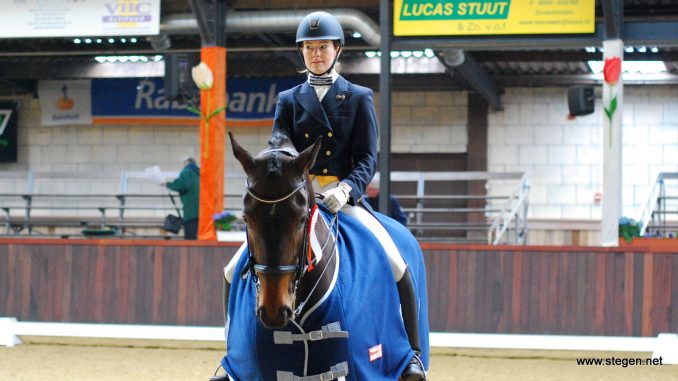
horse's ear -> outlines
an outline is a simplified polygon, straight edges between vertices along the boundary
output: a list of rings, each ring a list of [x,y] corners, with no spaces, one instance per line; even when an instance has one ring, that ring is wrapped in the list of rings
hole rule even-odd
[[[252,169],[254,165],[254,160],[251,154],[241,146],[239,144],[234,137],[230,130],[228,133],[231,143],[233,153],[235,157],[241,164],[245,172],[249,174]]]
[[[314,164],[319,151],[321,146],[321,137],[318,137],[313,145],[303,150],[295,160],[295,164],[299,167],[305,172],[309,170]]]

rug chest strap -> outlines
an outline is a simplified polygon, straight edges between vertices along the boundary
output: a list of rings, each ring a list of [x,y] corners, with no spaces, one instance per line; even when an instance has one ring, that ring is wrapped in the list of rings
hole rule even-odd
[[[328,381],[335,380],[341,377],[344,377],[348,375],[348,362],[343,362],[331,367],[329,371],[320,374],[302,377],[296,376],[292,372],[278,371],[277,374],[277,381]]]
[[[314,341],[337,338],[348,338],[350,334],[346,331],[341,331],[340,322],[335,322],[321,327],[321,330],[313,331],[301,334],[296,334],[286,331],[274,331],[274,344],[292,344],[296,341]]]

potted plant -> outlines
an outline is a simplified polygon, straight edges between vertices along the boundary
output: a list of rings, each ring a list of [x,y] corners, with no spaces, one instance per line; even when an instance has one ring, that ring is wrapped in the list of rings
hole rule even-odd
[[[625,217],[621,217],[619,221],[619,237],[624,239],[626,242],[631,243],[633,239],[640,236],[640,231],[641,227],[639,222],[637,222],[633,219]]]
[[[218,241],[236,241],[242,242],[246,240],[246,235],[244,231],[234,231],[234,223],[237,219],[237,216],[233,213],[229,211],[223,211],[213,215],[213,219]]]
[[[222,211],[222,212],[214,214],[213,217],[215,229],[218,231],[230,231],[232,228],[232,223],[236,220],[236,216],[232,212],[226,211]]]

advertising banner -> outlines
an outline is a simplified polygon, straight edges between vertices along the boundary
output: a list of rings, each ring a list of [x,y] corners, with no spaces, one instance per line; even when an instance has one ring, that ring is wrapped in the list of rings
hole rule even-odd
[[[155,35],[159,33],[160,15],[160,0],[17,0],[0,0],[0,35],[4,38],[57,37],[127,36],[146,35]]]
[[[459,35],[544,34],[566,34],[593,33],[595,29],[595,0],[394,0],[394,36]]]
[[[93,123],[98,124],[150,124],[195,125],[199,123],[197,115],[187,111],[181,103],[174,101],[169,101],[164,98],[164,83],[162,78],[130,78],[126,79],[92,79],[92,105]],[[227,79],[226,114],[227,126],[270,126],[273,120],[278,93],[304,81],[303,77],[293,78],[246,79]]]
[[[91,103],[91,80],[65,80],[63,81],[39,81],[38,86],[38,94],[40,102],[42,117],[42,125],[47,126],[85,124],[92,124]]]

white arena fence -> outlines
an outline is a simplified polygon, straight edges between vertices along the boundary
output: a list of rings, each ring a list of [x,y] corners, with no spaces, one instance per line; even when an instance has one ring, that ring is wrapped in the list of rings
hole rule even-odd
[[[662,364],[678,364],[678,334],[664,333],[654,337],[587,336],[559,335],[484,334],[432,332],[429,337],[431,347],[448,348],[499,349],[552,350],[600,351],[621,352],[645,352],[652,353],[652,358],[662,358]],[[12,347],[21,344],[20,336],[82,337],[112,339],[150,339],[224,342],[224,328],[218,327],[147,325],[32,322],[20,322],[13,318],[0,318],[0,346]]]

